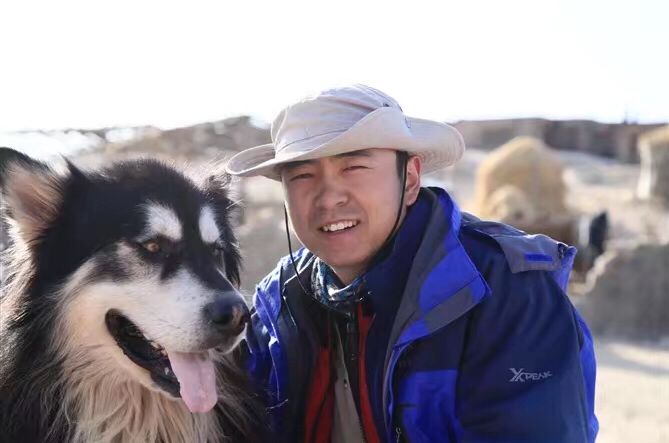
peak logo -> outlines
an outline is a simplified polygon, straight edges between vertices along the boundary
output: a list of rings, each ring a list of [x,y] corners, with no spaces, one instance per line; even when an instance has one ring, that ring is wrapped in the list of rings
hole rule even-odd
[[[525,372],[523,368],[517,370],[514,368],[508,368],[513,374],[512,378],[508,381],[513,382],[519,382],[534,381],[543,380],[553,376],[553,375],[550,371],[535,373]]]

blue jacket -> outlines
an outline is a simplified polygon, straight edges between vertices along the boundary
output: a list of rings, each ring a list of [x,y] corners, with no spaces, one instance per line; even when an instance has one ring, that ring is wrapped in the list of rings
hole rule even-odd
[[[594,443],[599,426],[593,410],[596,366],[591,333],[565,293],[576,249],[542,235],[529,235],[503,224],[483,221],[462,212],[443,189],[424,187],[416,204],[403,224],[388,262],[407,263],[397,307],[384,334],[370,349],[381,349],[375,362],[366,361],[373,419],[381,441],[423,443],[551,442]],[[247,338],[250,371],[271,413],[271,423],[279,435],[277,442],[301,442],[307,384],[315,361],[316,346],[309,327],[309,306],[300,300],[296,278],[306,279],[312,255],[303,248],[294,254],[299,273],[296,277],[289,258],[282,259],[276,269],[259,283],[254,301],[251,330]],[[398,271],[381,263],[369,275],[370,296],[377,290],[393,292],[387,285]]]

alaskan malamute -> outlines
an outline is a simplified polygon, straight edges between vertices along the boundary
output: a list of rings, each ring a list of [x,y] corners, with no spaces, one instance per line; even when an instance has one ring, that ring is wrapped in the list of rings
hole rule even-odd
[[[124,161],[96,171],[86,171],[67,161],[63,172],[9,148],[0,148],[0,182],[3,192],[3,211],[11,229],[0,306],[0,443],[68,443],[212,443],[222,441],[259,441],[263,425],[236,357],[249,315],[242,295],[237,290],[241,259],[231,221],[233,201],[229,194],[229,178],[223,174],[209,174],[197,179],[155,159]]]

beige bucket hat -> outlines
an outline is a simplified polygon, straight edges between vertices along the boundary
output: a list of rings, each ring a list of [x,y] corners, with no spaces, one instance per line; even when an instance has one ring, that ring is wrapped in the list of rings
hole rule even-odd
[[[278,166],[289,162],[315,159],[365,149],[382,148],[406,151],[421,158],[424,173],[452,165],[462,157],[465,149],[465,143],[460,133],[453,127],[444,123],[405,116],[399,104],[385,93],[368,86],[358,84],[324,90],[318,94],[301,100],[283,109],[271,125],[271,143],[244,150],[230,159],[226,166],[227,171],[232,175],[244,177],[262,176],[281,181]]]

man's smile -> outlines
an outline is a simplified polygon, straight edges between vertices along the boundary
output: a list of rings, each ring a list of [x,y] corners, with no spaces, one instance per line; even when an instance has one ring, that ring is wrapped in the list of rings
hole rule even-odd
[[[356,220],[340,220],[342,221],[330,222],[325,224],[318,229],[324,232],[334,232],[346,230],[356,226],[360,223]]]

